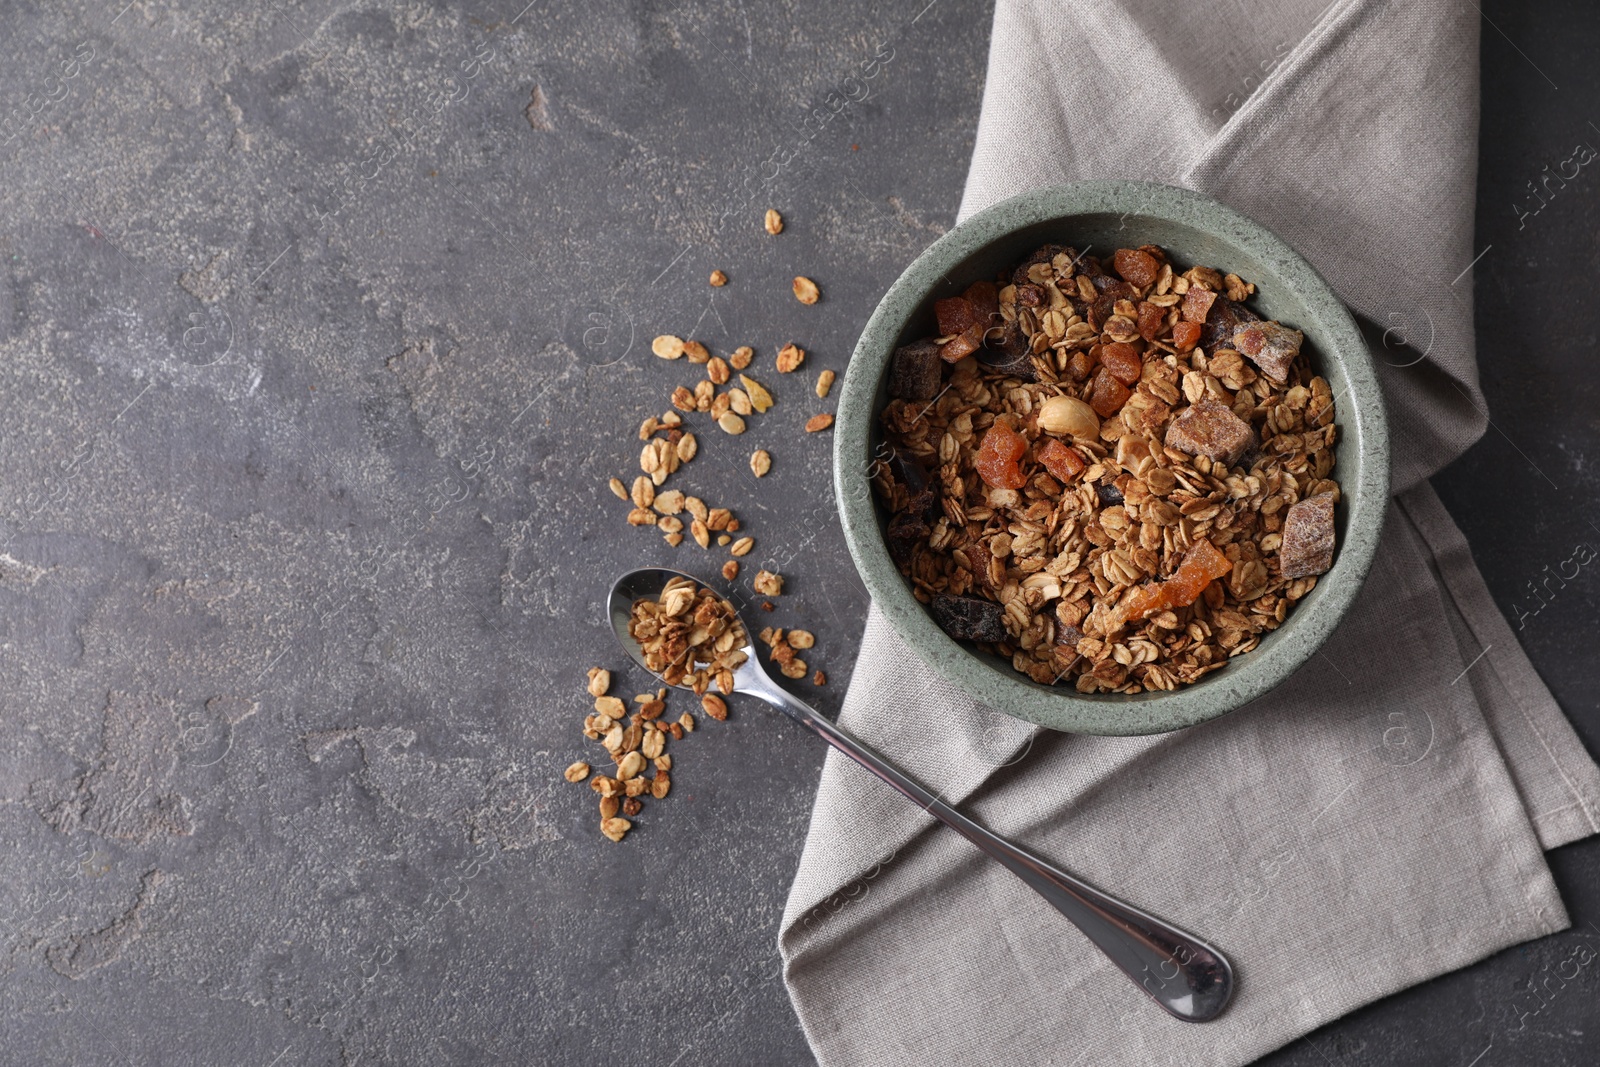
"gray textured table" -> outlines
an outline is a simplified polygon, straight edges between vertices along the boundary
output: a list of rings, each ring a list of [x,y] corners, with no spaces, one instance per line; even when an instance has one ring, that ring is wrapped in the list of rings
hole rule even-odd
[[[775,931],[823,752],[755,706],[675,746],[674,788],[618,847],[596,833],[593,795],[558,774],[592,749],[579,735],[586,667],[612,666],[624,696],[642,690],[599,624],[596,602],[613,572],[641,560],[711,565],[725,557],[628,527],[605,479],[637,473],[636,425],[691,375],[648,354],[657,332],[700,338],[719,352],[750,343],[780,403],[737,442],[711,431],[679,483],[737,511],[763,562],[789,577],[773,622],[815,630],[826,687],[802,687],[831,711],[845,687],[866,604],[831,516],[827,436],[802,433],[816,371],[840,368],[879,291],[954,218],[981,94],[990,10],[953,3],[784,7],[712,0],[677,4],[173,3],[13,4],[0,13],[0,392],[7,404],[0,455],[0,650],[9,682],[0,724],[4,938],[0,1062],[23,1064],[719,1063],[803,1063],[809,1058],[779,978]],[[1594,509],[1599,306],[1592,297],[1600,184],[1586,169],[1535,215],[1524,185],[1599,134],[1596,18],[1575,1],[1486,8],[1479,262],[1472,274],[1494,431],[1438,481],[1505,610],[1591,748],[1600,747],[1592,642],[1600,589],[1589,569],[1537,602],[1528,586],[1600,534]],[[1600,968],[1569,964],[1600,945],[1600,841],[1552,856],[1577,928],[1371,1007],[1268,1058],[1275,1065],[1591,1063]],[[811,353],[799,375],[774,375],[772,353],[791,339]],[[816,277],[825,300],[803,308],[787,292],[794,273]],[[757,483],[744,462],[756,445],[773,451],[773,474]],[[781,239],[760,231],[768,205],[789,219]]]

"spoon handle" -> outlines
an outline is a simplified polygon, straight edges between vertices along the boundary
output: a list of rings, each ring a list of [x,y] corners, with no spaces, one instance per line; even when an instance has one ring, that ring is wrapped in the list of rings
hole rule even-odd
[[[1212,947],[1181,929],[1110,896],[974,822],[869,747],[775,683],[766,683],[746,690],[778,708],[885,781],[1013,872],[1072,922],[1103,953],[1166,1011],[1182,1021],[1201,1022],[1216,1018],[1228,1004],[1234,982],[1229,961]]]

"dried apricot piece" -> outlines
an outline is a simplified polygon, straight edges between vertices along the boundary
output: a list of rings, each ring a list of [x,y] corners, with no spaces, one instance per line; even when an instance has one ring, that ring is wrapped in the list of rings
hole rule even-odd
[[[1153,255],[1141,249],[1119,249],[1114,253],[1113,262],[1117,274],[1127,281],[1137,286],[1143,287],[1152,284],[1160,274],[1160,265]]]
[[[997,488],[1018,489],[1023,487],[1027,480],[1021,469],[1020,463],[1027,450],[1027,440],[1003,421],[997,421],[986,432],[974,463],[975,468],[986,483]]]
[[[956,335],[940,347],[940,357],[947,362],[954,363],[977,351],[981,347],[983,334],[982,326],[973,326]]]
[[[1141,337],[1148,341],[1157,339],[1163,330],[1165,319],[1166,309],[1146,301],[1142,301],[1138,306],[1137,323],[1137,328]]]
[[[978,281],[969,286],[962,295],[969,303],[983,325],[988,325],[992,316],[999,314],[998,291],[994,283],[987,281]]]
[[[1179,352],[1187,352],[1193,350],[1200,339],[1202,328],[1200,324],[1186,321],[1180,321],[1174,325],[1172,333],[1174,348]]]
[[[1086,462],[1076,450],[1051,437],[1036,453],[1039,461],[1053,477],[1064,484],[1074,481],[1086,469]]]
[[[1101,365],[1123,384],[1131,386],[1139,381],[1143,368],[1141,355],[1133,345],[1125,342],[1113,342],[1102,347],[1100,355]]]
[[[983,316],[968,298],[963,295],[936,300],[934,305],[935,315],[941,335],[952,336],[961,334],[970,328],[983,323]]]
[[[1172,606],[1167,599],[1166,583],[1159,582],[1134,588],[1123,602],[1119,609],[1127,621],[1139,621]]]
[[[1204,324],[1212,305],[1217,298],[1218,294],[1199,285],[1191,285],[1184,297],[1181,314],[1184,321],[1196,324]]]
[[[1101,418],[1108,418],[1117,413],[1131,396],[1130,390],[1105,367],[1101,367],[1095,374],[1089,399],[1089,404]]]
[[[1201,539],[1189,549],[1177,570],[1163,585],[1166,590],[1170,606],[1186,606],[1192,604],[1213,580],[1231,573],[1234,565],[1209,540]]]

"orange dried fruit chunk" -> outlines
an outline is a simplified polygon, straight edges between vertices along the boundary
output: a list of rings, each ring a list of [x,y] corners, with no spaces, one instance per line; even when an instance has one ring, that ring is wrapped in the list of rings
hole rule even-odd
[[[1100,354],[1100,363],[1116,378],[1125,385],[1132,385],[1138,382],[1141,376],[1143,367],[1141,355],[1133,345],[1125,342],[1113,342],[1102,347]]]
[[[1027,450],[1027,440],[1003,421],[996,421],[985,434],[974,464],[981,477],[990,486],[1006,489],[1018,489],[1023,487],[1027,480],[1021,469],[1020,463]]]
[[[1201,539],[1188,550],[1176,572],[1164,583],[1171,606],[1186,606],[1192,604],[1213,580],[1232,573],[1233,565],[1224,554],[1207,540]]]
[[[956,335],[940,347],[940,357],[947,362],[954,363],[978,350],[982,346],[983,328],[975,325]]]
[[[1134,588],[1120,607],[1122,612],[1127,621],[1138,621],[1171,607],[1167,597],[1166,583],[1155,583]]]
[[[1101,367],[1094,377],[1089,402],[1090,406],[1102,418],[1108,418],[1118,412],[1131,395],[1130,390],[1105,367]]]
[[[1161,333],[1165,322],[1166,309],[1144,300],[1138,305],[1137,322],[1137,328],[1141,337],[1148,341],[1157,339]]]
[[[981,325],[984,321],[984,316],[965,295],[935,300],[935,314],[940,334],[946,336],[960,335],[972,327]]]
[[[1037,450],[1037,457],[1040,462],[1053,477],[1064,484],[1074,481],[1086,468],[1086,463],[1078,452],[1053,437]]]
[[[1119,276],[1137,286],[1143,287],[1152,284],[1160,274],[1160,265],[1153,255],[1140,249],[1120,249],[1115,252],[1113,259],[1114,267]]]
[[[1174,348],[1179,352],[1187,352],[1193,350],[1201,336],[1202,328],[1200,324],[1186,321],[1180,321],[1174,325],[1172,333]]]
[[[1202,325],[1206,320],[1212,305],[1217,298],[1217,293],[1198,285],[1191,285],[1184,297],[1182,305],[1182,317],[1184,321]]]
[[[975,313],[980,316],[983,324],[988,325],[990,317],[999,313],[998,291],[994,283],[987,281],[979,281],[974,283],[963,293],[963,297],[970,303]]]

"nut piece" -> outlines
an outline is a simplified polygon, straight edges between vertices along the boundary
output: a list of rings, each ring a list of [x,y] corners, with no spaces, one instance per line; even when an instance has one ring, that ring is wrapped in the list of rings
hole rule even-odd
[[[608,692],[611,681],[610,671],[596,666],[588,671],[588,680],[587,689],[590,695],[596,697],[604,696]]]
[[[614,842],[620,842],[633,825],[628,819],[619,817],[613,817],[602,820],[601,829],[603,835]]]
[[[766,450],[758,449],[752,453],[750,460],[750,467],[754,476],[759,478],[765,476],[771,469],[771,456]]]
[[[777,596],[782,594],[783,586],[783,578],[779,575],[763,569],[759,571],[752,581],[752,585],[755,591],[765,596]]]
[[[826,398],[836,377],[834,370],[826,369],[820,372],[815,388],[815,392],[818,398]]]
[[[583,781],[590,773],[590,765],[582,761],[577,761],[568,766],[565,770],[563,775],[566,781],[575,783]]]
[[[766,232],[772,235],[780,234],[785,226],[783,220],[777,209],[769,209],[765,212],[764,225]]]
[[[834,418],[833,414],[823,413],[811,417],[805,424],[805,432],[814,433],[828,429],[833,424]]]
[[[717,421],[718,426],[725,432],[731,435],[743,434],[746,427],[743,419],[734,412],[730,411],[723,414]]]
[[[777,354],[776,361],[777,370],[781,373],[789,373],[799,368],[805,360],[805,351],[791,342],[784,345]],[[809,303],[813,301],[803,301]]]
[[[679,726],[685,732],[693,732],[696,723],[689,712],[683,712],[680,716],[675,725]]]
[[[655,355],[663,359],[674,360],[680,358],[684,353],[685,345],[682,339],[672,335],[661,335],[656,337],[652,343],[652,350]]]
[[[815,282],[805,276],[795,276],[792,286],[795,297],[803,304],[813,305],[819,301],[820,292]]]
[[[747,536],[739,539],[731,544],[730,553],[734,556],[741,557],[747,554],[752,550],[754,543],[753,538]]]
[[[718,269],[712,271],[709,278],[710,285],[714,287],[721,287],[727,284],[728,278],[722,270]]]
[[[728,714],[728,709],[724,699],[714,694],[706,693],[701,700],[702,707],[706,714],[719,721],[726,721]],[[692,727],[685,723],[686,729],[692,729]],[[684,718],[688,717],[686,712]],[[684,719],[680,719],[681,724]]]
[[[1099,440],[1100,420],[1092,408],[1082,400],[1067,396],[1057,396],[1046,400],[1039,410],[1038,417],[1039,428],[1050,434],[1080,437],[1089,440]]]

